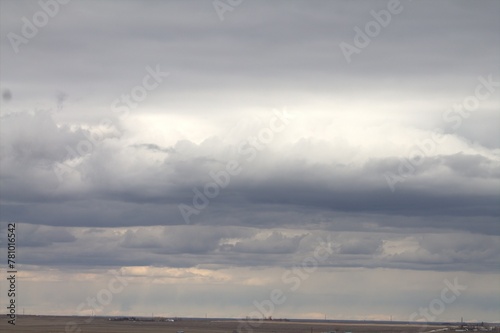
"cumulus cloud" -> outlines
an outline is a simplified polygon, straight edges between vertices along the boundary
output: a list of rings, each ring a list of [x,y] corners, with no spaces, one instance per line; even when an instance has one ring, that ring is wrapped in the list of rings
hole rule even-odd
[[[394,213],[424,215],[440,214],[455,215],[497,215],[499,160],[498,152],[481,146],[470,145],[452,138],[442,144],[433,156],[425,156],[410,176],[398,185],[397,194],[391,193],[384,175],[401,167],[401,159],[407,153],[406,148],[399,149],[401,157],[377,156],[358,150],[354,156],[345,156],[342,150],[349,151],[353,143],[319,140],[312,137],[297,139],[289,145],[277,140],[265,145],[247,147],[243,154],[239,148],[248,139],[244,136],[231,143],[226,143],[216,136],[208,138],[199,144],[186,140],[179,140],[171,147],[161,148],[156,144],[132,143],[136,140],[129,131],[116,138],[111,132],[102,135],[102,140],[94,145],[87,137],[100,128],[83,128],[71,129],[66,125],[57,125],[49,113],[7,115],[4,124],[13,124],[3,133],[2,148],[6,155],[2,161],[6,200],[17,201],[29,195],[30,200],[48,202],[73,217],[72,223],[79,223],[82,203],[90,208],[84,214],[89,218],[95,214],[101,214],[99,206],[90,205],[90,201],[96,197],[109,202],[106,209],[120,209],[120,202],[139,206],[146,202],[153,207],[151,211],[121,219],[106,219],[108,225],[146,225],[183,223],[176,205],[190,204],[195,194],[193,187],[203,191],[205,185],[213,180],[209,174],[222,171],[229,160],[237,161],[243,170],[239,175],[232,177],[230,185],[222,190],[203,213],[218,213],[225,209],[231,210],[234,203],[260,205],[283,205],[296,212],[308,207],[327,211],[345,211],[390,214]],[[382,137],[373,136],[371,144],[380,149],[386,144]],[[82,155],[69,153],[77,150],[84,143],[91,148]],[[293,137],[300,129],[292,126],[284,135]],[[26,216],[34,214],[41,207],[26,207]],[[55,216],[44,220],[51,224],[62,224]],[[6,208],[6,218],[16,218],[8,212],[21,203]],[[386,147],[396,153],[397,144]],[[316,136],[324,135],[319,129]]]

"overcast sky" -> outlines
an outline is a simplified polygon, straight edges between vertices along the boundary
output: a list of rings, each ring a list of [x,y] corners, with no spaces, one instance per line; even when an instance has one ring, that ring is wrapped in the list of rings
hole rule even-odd
[[[2,0],[0,58],[1,120],[0,209],[2,252],[5,260],[7,222],[18,225],[19,305],[29,314],[89,314],[94,308],[78,305],[108,286],[116,271],[128,284],[95,314],[244,317],[257,311],[255,304],[269,299],[272,289],[282,289],[287,300],[275,306],[272,317],[304,318],[426,320],[412,314],[439,301],[446,306],[433,312],[435,320],[473,320],[500,321],[500,200],[500,2],[492,1],[92,1],[50,2]],[[464,286],[449,305],[441,299],[448,282]]]

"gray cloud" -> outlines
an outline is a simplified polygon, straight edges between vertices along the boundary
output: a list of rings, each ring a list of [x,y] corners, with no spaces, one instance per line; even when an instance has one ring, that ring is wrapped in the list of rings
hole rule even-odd
[[[352,254],[356,255],[361,254],[367,255],[374,254],[380,252],[382,242],[381,240],[367,239],[350,239],[341,245],[340,252],[342,254]]]
[[[114,19],[113,25],[108,25],[108,16],[100,14],[114,9],[112,5],[93,2],[86,4],[87,9],[82,16],[77,2],[64,7],[62,11],[40,35],[23,48],[28,52],[20,52],[14,59],[5,34],[12,31],[19,32],[22,16],[31,13],[36,7],[5,2],[2,7],[11,14],[3,17],[3,54],[9,57],[9,65],[2,68],[5,80],[17,85],[21,82],[36,85],[43,79],[45,84],[43,91],[59,89],[71,95],[94,94],[98,91],[107,96],[109,103],[141,79],[146,65],[160,63],[172,71],[172,80],[161,87],[161,101],[167,113],[183,104],[185,110],[194,110],[210,102],[211,108],[229,110],[239,102],[239,96],[250,93],[259,104],[281,105],[284,96],[291,102],[308,90],[329,95],[345,94],[354,95],[361,89],[388,91],[395,88],[431,93],[444,85],[453,95],[465,93],[477,76],[497,72],[498,66],[494,55],[498,54],[496,9],[498,5],[494,0],[472,10],[465,2],[443,2],[429,11],[425,4],[403,2],[404,10],[348,67],[338,45],[342,41],[353,43],[355,25],[362,27],[372,18],[367,5],[338,2],[318,2],[314,5],[284,2],[274,4],[274,10],[263,10],[264,4],[257,1],[236,10],[229,21],[221,24],[211,4],[192,2],[188,4],[177,2],[153,2],[144,9],[142,4],[130,2],[121,8],[122,14]],[[37,63],[31,61],[29,50],[39,50]],[[371,4],[375,10],[383,9],[387,3],[381,1]],[[86,52],[88,44],[94,45],[101,52]],[[67,55],[56,62],[51,60],[60,53]],[[454,79],[458,70],[461,79]],[[53,73],[48,80],[45,72]],[[386,78],[380,83],[379,74]],[[216,89],[225,91],[214,95]],[[92,65],[101,65],[98,71]]]
[[[175,153],[175,151],[174,149],[169,147],[167,148],[163,148],[155,144],[137,144],[133,145],[133,147],[141,149],[144,149],[161,152],[168,153]]]
[[[218,248],[221,240],[225,238],[240,237],[244,235],[248,235],[248,231],[231,228],[223,228],[200,226],[196,228],[192,228],[189,226],[175,226],[163,229],[163,233],[159,234],[154,230],[147,230],[127,231],[122,242],[122,246],[133,248],[149,248],[153,249],[155,253],[162,254],[190,253],[195,254],[211,252]]]
[[[235,146],[225,144],[216,138],[207,140],[198,145],[188,141],[180,141],[172,148],[160,148],[156,145],[135,144],[131,148],[116,146],[116,136],[111,133],[96,145],[90,143],[88,130],[57,127],[48,114],[5,116],[3,123],[10,126],[3,133],[2,147],[7,157],[3,159],[4,199],[15,202],[23,198],[47,203],[58,208],[45,211],[66,212],[68,218],[78,224],[78,220],[94,220],[101,206],[94,206],[85,211],[77,208],[82,205],[77,200],[88,206],[93,198],[98,197],[111,203],[105,207],[120,207],[119,202],[152,205],[152,212],[143,212],[150,219],[143,219],[139,213],[124,219],[107,219],[106,225],[147,225],[181,223],[179,212],[173,205],[190,202],[194,194],[191,188],[196,187],[202,190],[204,185],[211,180],[208,173],[221,170],[229,159],[238,159],[245,169],[212,203],[219,209],[230,209],[229,205],[247,202],[257,205],[284,205],[295,211],[311,208],[329,211],[344,211],[407,215],[461,215],[498,216],[498,193],[495,189],[500,168],[498,162],[484,155],[460,153],[426,158],[417,169],[415,175],[395,193],[390,192],[382,175],[386,170],[398,170],[399,158],[372,158],[358,168],[337,163],[327,157],[320,163],[312,163],[305,160],[317,151],[321,154],[328,154],[335,148],[325,143],[304,145],[300,142],[290,148],[303,158],[281,157],[268,150],[261,152],[258,159],[268,164],[252,163],[245,167],[245,158],[235,152]],[[135,147],[143,147],[153,152],[175,151],[175,154],[160,155],[157,162],[136,160],[129,162],[131,156],[136,153]],[[74,172],[76,177],[61,183],[57,177],[60,172],[65,178],[67,172]],[[90,146],[89,152],[73,155],[83,142]],[[17,202],[13,207],[6,207],[5,218],[16,218],[10,212],[23,202]],[[428,174],[441,170],[438,185]],[[37,211],[39,207],[26,208],[28,213]],[[476,183],[470,189],[461,185]],[[457,186],[462,187],[460,193],[456,193]],[[478,178],[489,182],[477,183]],[[32,184],[45,184],[37,188]],[[69,164],[80,159],[78,164]],[[44,223],[59,224],[55,221]]]
[[[301,240],[305,235],[301,236],[297,236],[289,238],[278,232],[273,232],[270,236],[265,239],[257,239],[241,241],[237,242],[232,249],[237,252],[252,253],[282,253],[282,254],[295,252],[299,245]]]
[[[498,94],[500,38],[497,1],[470,2],[464,1],[401,1],[402,13],[393,16],[390,23],[347,63],[338,43],[354,43],[355,27],[363,28],[373,17],[370,12],[386,9],[388,1],[352,2],[312,1],[247,1],[228,13],[222,22],[210,1],[123,1],[70,1],[15,54],[8,35],[21,32],[23,21],[41,9],[38,1],[1,1],[0,64],[3,105],[0,111],[0,221],[19,223],[19,245],[36,251],[20,251],[26,271],[56,268],[61,275],[120,269],[132,278],[150,278],[148,286],[176,275],[177,281],[205,276],[208,282],[195,297],[191,292],[199,286],[179,283],[189,301],[177,303],[186,309],[201,293],[208,300],[228,269],[244,284],[221,287],[220,300],[242,304],[231,292],[250,298],[274,284],[255,274],[261,270],[278,276],[312,254],[320,237],[328,237],[334,246],[332,256],[322,262],[312,285],[323,288],[344,271],[359,269],[366,277],[350,274],[344,289],[392,279],[391,274],[379,277],[380,271],[411,272],[417,282],[425,276],[466,275],[471,288],[470,301],[456,305],[462,311],[493,305],[490,294],[473,283],[497,271],[499,254],[500,178]],[[222,172],[229,161],[238,161],[242,171],[186,225],[178,205],[192,205],[195,192],[213,181],[213,173]],[[450,121],[448,112],[474,94],[480,77],[493,77],[492,92],[469,115]],[[439,133],[438,142],[391,192],[384,175],[404,168],[415,149]],[[116,112],[113,101],[131,97],[143,85],[148,66],[171,74],[128,107],[128,112]],[[415,288],[403,300],[397,296],[406,286],[389,286],[390,297],[372,296],[383,304],[400,301],[417,309],[432,293],[429,287]],[[287,309],[297,314],[316,311],[304,301],[327,305],[322,290],[306,286]],[[285,109],[296,116],[270,135],[273,116]],[[328,293],[344,302],[364,302],[362,293],[353,289],[351,294]],[[122,308],[132,311],[138,293],[128,290]],[[41,284],[55,278],[44,270]]]
[[[12,98],[12,92],[8,89],[4,89],[2,93],[2,98],[5,102],[9,102]]]
[[[44,226],[31,225],[27,224],[18,224],[19,226],[18,231],[19,229],[19,245],[23,247],[44,247],[52,245],[55,243],[64,243],[73,242],[77,239],[66,229],[62,228],[52,228]]]
[[[492,178],[500,178],[500,166],[497,161],[493,161],[489,159],[479,155],[474,155],[472,156],[459,153],[451,156],[443,157],[443,164],[449,167],[453,171],[464,175],[469,177]]]
[[[25,251],[22,256],[22,263],[29,265],[79,266],[83,268],[112,266],[199,267],[223,268],[227,266],[236,267],[293,267],[308,257],[312,257],[316,248],[323,242],[328,241],[333,253],[321,263],[321,267],[348,267],[410,269],[434,271],[455,271],[494,272],[499,263],[500,242],[497,236],[455,232],[404,233],[359,231],[326,231],[318,229],[271,229],[265,232],[261,229],[244,227],[176,226],[109,229],[67,228],[18,224],[20,246],[37,247],[37,251]]]

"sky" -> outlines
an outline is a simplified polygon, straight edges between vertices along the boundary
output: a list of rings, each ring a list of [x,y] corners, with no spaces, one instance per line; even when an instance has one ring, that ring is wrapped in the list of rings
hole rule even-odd
[[[496,1],[185,1],[27,1],[1,0],[0,5],[0,118],[0,230],[2,263],[7,259],[7,225],[16,222],[17,305],[29,314],[114,315],[305,318],[447,321],[458,320],[500,321],[500,113],[500,3]],[[2,276],[0,306],[5,310],[7,283]]]

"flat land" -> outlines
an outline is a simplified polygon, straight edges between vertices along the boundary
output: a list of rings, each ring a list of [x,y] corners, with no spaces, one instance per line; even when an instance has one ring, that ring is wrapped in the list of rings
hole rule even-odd
[[[18,316],[15,326],[8,324],[8,318],[4,315],[0,324],[0,332],[7,332],[26,333],[30,332],[43,333],[87,332],[92,333],[107,333],[130,332],[138,333],[155,332],[175,333],[179,331],[186,333],[229,333],[238,332],[239,327],[241,333],[285,333],[316,333],[334,331],[338,333],[350,332],[355,333],[424,333],[444,326],[424,326],[400,324],[347,323],[283,321],[259,321],[240,322],[236,320],[194,319],[180,319],[173,322],[161,321],[112,321],[102,317],[91,317],[37,316]]]

